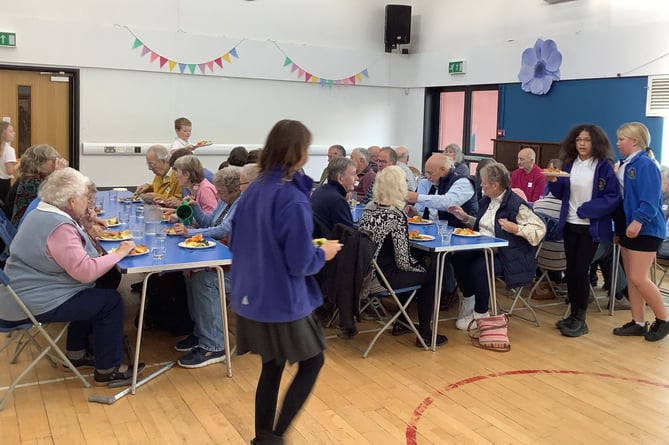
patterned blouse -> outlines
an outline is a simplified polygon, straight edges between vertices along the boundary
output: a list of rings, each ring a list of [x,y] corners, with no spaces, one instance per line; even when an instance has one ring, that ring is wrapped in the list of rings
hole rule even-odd
[[[412,256],[409,249],[408,227],[406,215],[396,207],[379,205],[375,203],[370,203],[366,207],[359,221],[359,228],[369,232],[373,240],[377,245],[374,257],[376,259],[387,236],[391,236],[395,254],[395,261],[396,265],[399,270],[408,271],[423,272],[424,268]]]

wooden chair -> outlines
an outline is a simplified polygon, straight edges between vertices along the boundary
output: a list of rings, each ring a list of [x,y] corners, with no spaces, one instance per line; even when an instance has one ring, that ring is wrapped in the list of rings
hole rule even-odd
[[[10,279],[4,271],[0,270],[0,282],[3,286],[3,292],[0,293],[0,298],[11,298],[26,316],[26,321],[18,323],[6,321],[0,321],[0,332],[11,333],[22,333],[28,336],[31,344],[35,346],[39,353],[32,361],[11,383],[5,393],[0,400],[0,411],[4,408],[6,402],[22,379],[35,367],[40,360],[46,357],[50,357],[70,369],[82,382],[85,387],[90,387],[90,383],[85,379],[57,345],[58,342],[67,330],[69,323],[65,323],[54,337],[48,334],[43,324],[38,321],[21,299],[12,288],[10,284]],[[47,342],[47,346],[42,346],[36,339],[41,336]],[[30,330],[37,331],[31,334]]]

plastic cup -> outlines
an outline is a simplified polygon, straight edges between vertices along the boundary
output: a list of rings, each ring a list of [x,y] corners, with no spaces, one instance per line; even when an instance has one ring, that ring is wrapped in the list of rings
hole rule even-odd
[[[166,233],[161,231],[157,231],[153,237],[152,254],[153,258],[157,260],[163,259],[166,254]]]

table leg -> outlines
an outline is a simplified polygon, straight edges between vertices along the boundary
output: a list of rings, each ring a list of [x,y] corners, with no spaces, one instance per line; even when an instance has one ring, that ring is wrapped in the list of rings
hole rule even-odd
[[[435,252],[435,271],[436,275],[435,280],[435,291],[433,315],[432,329],[431,350],[436,352],[436,345],[438,332],[439,314],[441,295],[441,290],[443,283],[443,275],[445,267],[446,257],[447,252]]]
[[[486,248],[484,252],[486,263],[486,268],[490,297],[492,308],[492,315],[497,315],[497,309],[496,289],[495,282],[494,253],[492,249]]]
[[[612,253],[612,263],[611,280],[609,292],[610,292],[609,299],[609,315],[612,316],[614,315],[615,298],[615,292],[617,285],[619,265],[620,253],[620,245],[614,242]]]
[[[227,308],[227,304],[224,279],[224,272],[222,266],[214,266],[217,272],[218,282],[222,320],[224,336],[224,346],[226,353],[226,361],[227,375],[230,379],[232,376],[232,369],[231,360],[232,352],[230,347]]]

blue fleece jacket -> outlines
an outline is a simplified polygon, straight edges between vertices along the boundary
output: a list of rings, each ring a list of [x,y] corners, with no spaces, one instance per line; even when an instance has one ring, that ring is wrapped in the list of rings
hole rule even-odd
[[[591,220],[589,230],[591,239],[595,242],[611,242],[613,233],[612,220],[612,214],[619,204],[621,199],[619,185],[611,161],[607,159],[598,160],[595,170],[593,184],[593,190],[591,200],[584,202],[577,210],[578,217]],[[566,222],[570,196],[570,177],[562,177],[556,182],[548,182],[548,188],[553,195],[562,201],[558,231],[562,231]],[[570,172],[574,163],[570,163],[563,166],[565,171]]]
[[[666,230],[662,207],[662,183],[660,170],[654,162],[645,153],[641,153],[620,168],[625,168],[623,184],[624,190],[623,208],[628,226],[634,219],[641,223],[642,227],[638,235],[645,235],[665,239]]]
[[[323,302],[321,291],[313,275],[325,265],[324,250],[315,247],[312,241],[313,223],[309,196],[313,181],[308,177],[297,172],[289,182],[281,178],[281,168],[260,175],[239,198],[230,238],[233,257],[232,276],[232,293],[231,304],[234,311],[245,318],[261,322],[289,322],[304,318]]]

